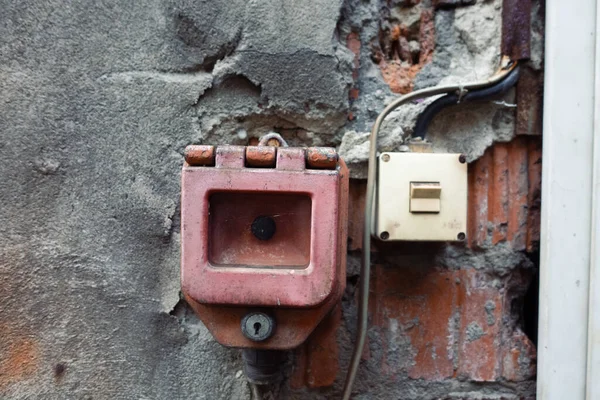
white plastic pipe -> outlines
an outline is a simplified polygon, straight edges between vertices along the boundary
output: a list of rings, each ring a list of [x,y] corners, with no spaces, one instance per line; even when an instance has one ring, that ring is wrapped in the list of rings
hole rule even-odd
[[[600,128],[600,6],[596,3],[595,49],[594,114],[594,132],[592,133],[594,138],[593,157],[593,195],[591,241],[589,318],[588,319],[588,349],[586,385],[587,399],[600,399],[600,231]]]
[[[600,125],[598,120],[600,105],[599,33],[600,21],[596,0],[579,0],[572,2],[561,0],[548,0],[546,4],[546,42],[542,193],[539,340],[538,345],[538,377],[537,398],[541,400],[588,399],[600,399],[600,258],[596,251],[600,246],[596,232],[600,227],[600,137],[596,138],[595,131]]]

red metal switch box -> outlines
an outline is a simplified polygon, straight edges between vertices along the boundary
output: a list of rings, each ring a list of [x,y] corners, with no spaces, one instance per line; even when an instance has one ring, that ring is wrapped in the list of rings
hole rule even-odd
[[[182,173],[182,204],[181,208],[182,244],[181,283],[185,298],[217,340],[225,346],[260,349],[289,349],[300,345],[339,300],[345,287],[347,218],[348,170],[333,148],[313,148],[221,146],[188,146]]]

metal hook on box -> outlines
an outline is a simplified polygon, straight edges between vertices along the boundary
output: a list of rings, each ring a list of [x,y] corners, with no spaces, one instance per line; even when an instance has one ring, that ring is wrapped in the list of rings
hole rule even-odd
[[[289,147],[288,143],[284,140],[280,134],[275,132],[271,132],[263,136],[259,141],[258,146],[273,146],[272,141],[277,141],[279,145],[275,145],[275,147]]]

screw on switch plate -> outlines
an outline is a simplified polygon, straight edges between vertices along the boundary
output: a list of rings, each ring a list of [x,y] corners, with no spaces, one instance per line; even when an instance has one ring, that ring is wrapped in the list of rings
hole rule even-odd
[[[273,318],[262,312],[252,312],[243,317],[241,324],[241,329],[244,336],[250,340],[258,342],[263,341],[272,336],[275,326],[275,322]]]

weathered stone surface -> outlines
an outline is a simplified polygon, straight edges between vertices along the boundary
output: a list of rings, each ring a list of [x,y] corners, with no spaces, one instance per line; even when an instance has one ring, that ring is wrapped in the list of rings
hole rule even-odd
[[[367,173],[366,163],[369,156],[370,140],[370,132],[362,132],[348,131],[344,134],[339,150],[339,155],[343,158],[350,168],[352,178],[366,179]],[[378,151],[397,151],[403,143],[403,139],[404,133],[401,127],[397,126],[392,131],[384,130],[378,137]]]
[[[220,347],[194,316],[176,307],[179,299],[179,174],[185,145],[210,141],[221,143],[242,140],[239,129],[247,129],[246,137],[257,133],[253,124],[231,124],[232,129],[207,129],[211,119],[230,121],[240,118],[291,120],[290,127],[316,129],[332,136],[346,118],[351,63],[344,54],[352,54],[333,40],[341,2],[199,2],[189,1],[95,2],[75,1],[67,3],[49,0],[41,2],[2,2],[0,20],[0,204],[0,251],[2,344],[0,350],[0,398],[249,398],[249,393],[237,351]]]

